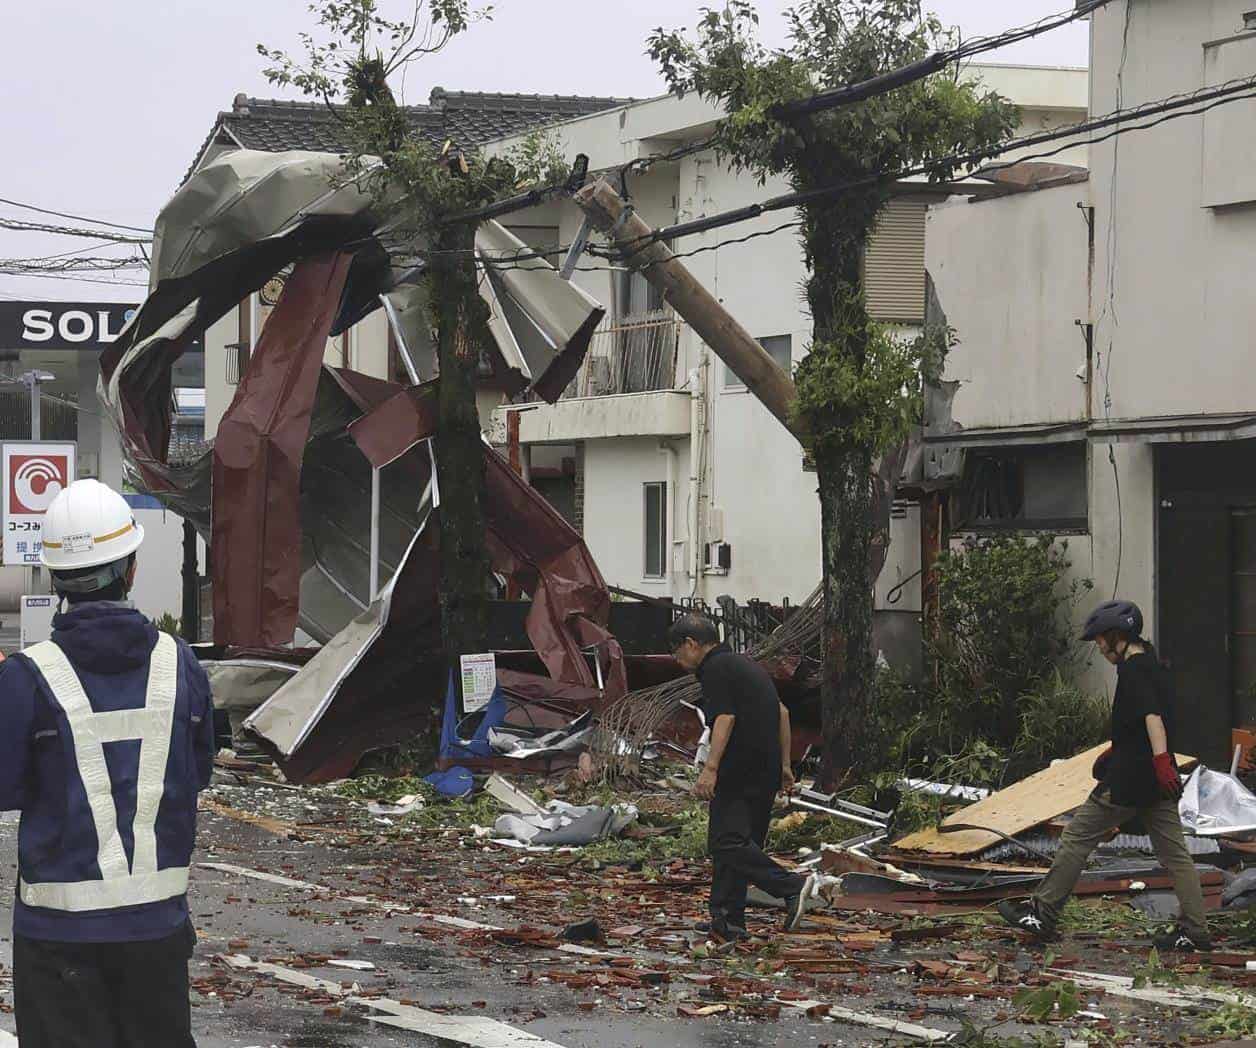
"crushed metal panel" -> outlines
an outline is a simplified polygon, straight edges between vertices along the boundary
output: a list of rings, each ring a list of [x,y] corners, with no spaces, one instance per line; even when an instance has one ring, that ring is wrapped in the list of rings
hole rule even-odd
[[[497,222],[489,221],[477,227],[475,243],[477,254],[490,265],[494,258],[508,260],[492,270],[495,292],[505,310],[509,302],[520,310],[543,340],[532,336],[525,325],[512,326],[530,372],[535,377],[532,388],[549,402],[555,401],[574,377],[583,360],[593,333],[605,315],[605,310],[599,303],[575,284],[562,280],[557,270],[543,258],[517,258],[530,254],[527,246]]]
[[[301,566],[300,505],[301,470],[328,335],[341,299],[351,258],[337,253],[300,263],[286,284],[284,294],[264,328],[249,367],[218,430],[214,447],[212,556],[217,572],[213,590],[215,642],[279,646],[292,640],[298,620]]]

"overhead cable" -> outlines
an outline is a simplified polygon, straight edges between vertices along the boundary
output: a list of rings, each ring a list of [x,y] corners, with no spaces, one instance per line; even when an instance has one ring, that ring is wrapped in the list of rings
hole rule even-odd
[[[1086,17],[1113,0],[1087,0],[1071,10],[1047,16],[1033,23],[990,36],[974,38],[951,48],[936,52],[914,63],[860,82],[831,89],[797,101],[776,105],[771,111],[772,115],[784,119],[802,116],[866,100],[929,77],[951,65],[980,54],[1008,46],[1046,33]]]
[[[1066,139],[1072,139],[1134,121],[1152,120],[1126,130],[1146,130],[1180,116],[1197,115],[1223,104],[1252,97],[1256,87],[1256,76],[1231,81],[1219,86],[1159,100],[1126,110],[1117,110],[1098,118],[1011,140],[990,149],[949,154],[912,167],[785,194],[760,202],[688,222],[667,226],[622,245],[625,251],[639,250],[649,243],[703,232],[759,217],[773,211],[804,206],[853,191],[955,168],[975,165],[985,160],[1012,152]],[[1077,142],[1047,153],[1024,157],[991,167],[1000,168],[1062,152]],[[1105,137],[1087,142],[1102,141]]]
[[[146,233],[152,233],[151,229],[112,222],[53,210],[26,203],[0,197],[0,204],[4,204],[22,209],[52,216],[114,228]]]
[[[152,236],[140,237],[127,234],[114,234],[107,231],[70,227],[32,222],[0,216],[0,228],[22,231],[40,232],[88,238],[102,239],[117,243],[140,244],[152,243]]]

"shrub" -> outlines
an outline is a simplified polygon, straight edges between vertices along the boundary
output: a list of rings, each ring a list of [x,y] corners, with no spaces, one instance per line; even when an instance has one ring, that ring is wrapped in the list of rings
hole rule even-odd
[[[1092,585],[1086,580],[1065,581],[1068,548],[1043,540],[1011,536],[980,540],[941,558],[937,571],[940,610],[939,629],[927,642],[927,674],[919,687],[890,669],[882,669],[875,680],[874,740],[860,773],[865,782],[875,774],[883,789],[900,771],[935,780],[996,788],[1046,765],[1052,759],[1069,755],[1102,741],[1107,729],[1108,705],[1071,684],[1066,673],[1080,664],[1081,646],[1070,627],[1070,612]]]
[[[1010,751],[1020,735],[1020,699],[1059,669],[1071,668],[1079,661],[1080,647],[1070,627],[1070,611],[1093,584],[1084,580],[1063,581],[1069,566],[1066,544],[1057,547],[1051,540],[1004,536],[969,543],[960,553],[944,552],[938,563],[939,622],[935,634],[927,639],[926,655],[938,725],[949,738],[948,752],[956,752],[968,738],[983,737]]]

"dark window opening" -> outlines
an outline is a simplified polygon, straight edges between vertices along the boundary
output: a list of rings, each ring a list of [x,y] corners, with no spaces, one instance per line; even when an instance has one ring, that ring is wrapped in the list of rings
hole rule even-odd
[[[962,486],[952,496],[953,527],[957,530],[974,529],[1063,531],[1085,530],[1088,525],[1086,451],[1085,444],[1075,444],[969,452]]]
[[[644,578],[666,578],[666,545],[667,539],[666,516],[667,498],[665,481],[644,484]]]
[[[788,335],[778,335],[756,339],[777,365],[788,375],[792,375],[792,337]],[[723,367],[723,389],[728,390],[745,390],[745,385],[733,372],[726,363]]]

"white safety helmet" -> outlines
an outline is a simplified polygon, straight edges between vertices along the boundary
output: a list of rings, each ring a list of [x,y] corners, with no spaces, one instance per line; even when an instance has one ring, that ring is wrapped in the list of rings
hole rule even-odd
[[[73,482],[55,497],[46,512],[43,523],[41,563],[53,573],[54,588],[59,592],[89,593],[105,588],[125,574],[129,559],[143,542],[144,530],[135,520],[130,506],[120,494],[93,478]],[[96,567],[102,569],[96,573],[85,570]],[[60,573],[72,573],[72,577],[65,577]]]

